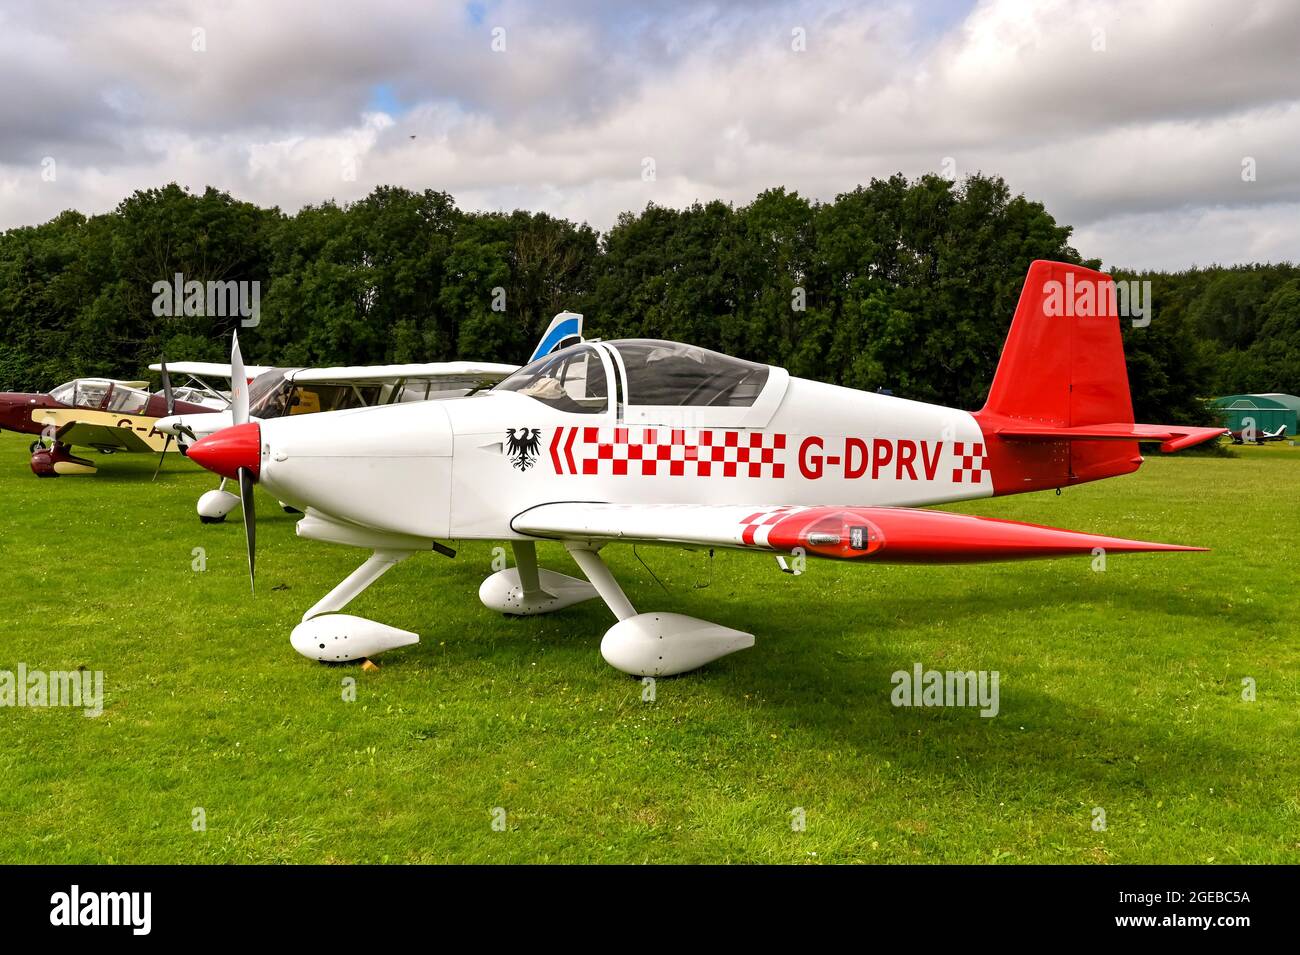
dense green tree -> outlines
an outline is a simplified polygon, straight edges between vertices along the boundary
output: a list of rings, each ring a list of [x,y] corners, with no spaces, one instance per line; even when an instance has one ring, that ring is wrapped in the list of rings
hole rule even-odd
[[[462,357],[522,361],[556,311],[582,311],[590,336],[665,337],[785,366],[798,375],[968,408],[983,403],[1030,261],[1039,258],[1083,262],[1069,243],[1071,230],[997,178],[978,174],[958,183],[932,176],[910,181],[896,174],[819,203],[782,188],[769,189],[739,208],[719,201],[624,213],[606,234],[542,213],[465,213],[443,192],[380,187],[357,203],[310,205],[291,215],[245,203],[212,188],[197,195],[174,184],[135,193],[106,215],[62,214],[46,223],[0,233],[0,388],[44,388],[84,373],[136,377],[162,353],[173,359],[219,359],[228,352],[230,330],[238,327],[250,362],[300,365],[428,361]],[[1152,282],[1154,313],[1147,326],[1122,325],[1135,408],[1140,421],[1206,421],[1205,396],[1236,391],[1300,391],[1300,268],[1283,264],[1116,276]],[[157,316],[153,285],[180,273],[185,280],[258,282],[261,321],[246,328],[235,315]]]
[[[1264,304],[1261,310],[1266,317],[1257,339],[1250,347],[1249,354],[1258,369],[1259,379],[1271,383],[1266,390],[1300,395],[1300,278],[1296,278],[1278,288]]]

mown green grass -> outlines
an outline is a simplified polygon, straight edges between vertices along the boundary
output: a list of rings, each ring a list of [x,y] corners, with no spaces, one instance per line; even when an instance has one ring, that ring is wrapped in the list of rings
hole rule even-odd
[[[637,607],[690,613],[757,633],[757,646],[684,677],[658,681],[655,703],[642,702],[642,684],[609,668],[598,655],[598,639],[613,620],[598,602],[540,619],[504,619],[479,605],[475,590],[490,569],[491,544],[466,543],[455,560],[422,555],[396,568],[349,609],[423,634],[421,645],[386,655],[378,672],[314,664],[293,653],[286,638],[302,612],[361,561],[363,553],[296,539],[291,518],[260,496],[258,596],[249,597],[240,524],[200,527],[192,503],[213,480],[179,458],[151,485],[152,458],[102,457],[99,476],[39,481],[27,470],[26,437],[0,437],[0,556],[6,579],[0,598],[0,668],[104,670],[107,708],[97,720],[68,709],[0,708],[0,862],[1118,862],[1275,862],[1300,860],[1300,636],[1294,604],[1297,575],[1296,495],[1300,448],[1242,448],[1234,458],[1151,458],[1139,474],[1066,491],[982,501],[963,510],[1102,533],[1211,546],[1211,554],[1113,556],[1102,574],[1087,559],[940,569],[811,563],[799,578],[779,573],[771,560],[728,552],[707,556],[653,548],[640,553],[671,591],[665,596],[628,548],[605,551]],[[890,674],[919,662],[933,668],[999,670],[1002,713],[987,720],[973,710],[893,708]],[[560,547],[545,546],[543,563],[576,574]],[[206,548],[207,570],[191,570],[194,547]],[[493,831],[492,808],[506,809],[506,831]],[[344,679],[357,680],[357,702],[342,700]],[[1256,680],[1257,700],[1242,701],[1244,677]],[[206,832],[191,828],[194,807],[206,810]],[[1106,831],[1092,829],[1094,806],[1106,810]],[[806,830],[792,831],[793,808],[806,812]]]

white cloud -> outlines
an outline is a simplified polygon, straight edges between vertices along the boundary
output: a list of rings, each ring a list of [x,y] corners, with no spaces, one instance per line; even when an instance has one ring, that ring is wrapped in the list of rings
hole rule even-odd
[[[1106,248],[1110,251],[1108,266],[1125,268],[1134,267],[1174,271],[1191,267],[1259,262],[1297,261],[1297,224],[1300,220],[1300,201],[1257,207],[1200,207],[1116,216],[1079,229],[1075,238],[1075,248]]]
[[[95,213],[112,207],[131,191],[175,179],[196,189],[211,184],[253,201],[292,210],[307,202],[358,199],[379,183],[450,190],[464,208],[533,208],[608,227],[621,210],[718,198],[740,202],[775,184],[827,199],[875,176],[932,172],[950,155],[960,172],[996,173],[1078,229],[1075,247],[1110,264],[1184,266],[1197,262],[1300,258],[1300,163],[1300,77],[1293,60],[1300,43],[1300,12],[1291,4],[1261,0],[1255,3],[986,0],[957,18],[903,3],[666,4],[627,12],[590,1],[538,7],[518,0],[487,4],[480,19],[463,6],[371,0],[362,8],[306,2],[163,5],[118,0],[91,7],[16,6],[0,21],[0,81],[35,92],[0,105],[0,227],[39,221],[71,206]],[[59,160],[58,183],[40,181],[42,156]],[[491,51],[491,29],[506,28],[506,53]],[[790,49],[793,28],[806,30],[806,53]],[[206,29],[206,52],[191,50],[193,28]],[[657,180],[642,181],[642,159],[655,158]],[[1257,180],[1241,180],[1243,158],[1255,159]],[[401,107],[374,104],[380,87]]]

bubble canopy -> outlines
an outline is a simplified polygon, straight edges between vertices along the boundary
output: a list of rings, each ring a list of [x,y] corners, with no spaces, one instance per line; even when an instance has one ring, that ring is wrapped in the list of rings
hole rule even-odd
[[[626,404],[671,407],[752,408],[768,380],[770,367],[686,344],[650,339],[627,339],[598,344],[588,342],[569,347],[531,363],[496,385],[493,392],[509,391],[526,395],[553,407],[570,412],[600,413],[607,409],[609,394],[607,364],[598,348],[603,347],[616,351]]]
[[[138,415],[144,413],[149,399],[149,393],[126,383],[109,379],[83,378],[64,383],[51,391],[49,396],[63,405],[91,410],[102,410],[114,413]]]

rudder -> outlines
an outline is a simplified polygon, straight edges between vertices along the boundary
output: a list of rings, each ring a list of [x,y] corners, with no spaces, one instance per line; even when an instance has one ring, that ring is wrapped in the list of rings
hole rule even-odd
[[[1114,281],[1106,274],[1077,265],[1039,260],[1030,265],[985,407],[974,415],[985,435],[997,495],[1062,486],[1133,472],[1141,463],[1137,440],[1040,439],[1030,442],[999,437],[1001,431],[1037,428],[1050,430],[1081,429],[1093,425],[1132,425],[1134,420],[1122,342]]]

